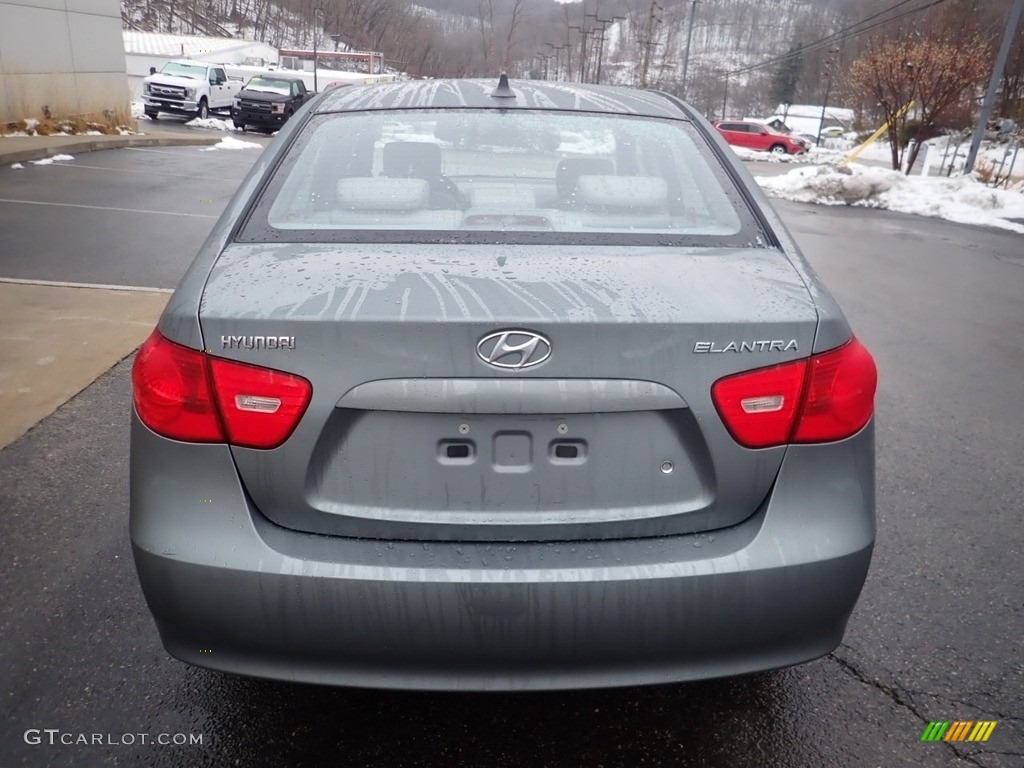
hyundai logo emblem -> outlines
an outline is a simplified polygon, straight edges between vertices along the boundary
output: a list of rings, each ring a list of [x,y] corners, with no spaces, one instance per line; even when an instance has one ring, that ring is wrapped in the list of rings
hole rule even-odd
[[[551,344],[548,339],[537,333],[521,330],[505,330],[492,333],[481,339],[477,345],[477,354],[485,363],[500,368],[517,370],[538,365],[548,359],[551,354]]]

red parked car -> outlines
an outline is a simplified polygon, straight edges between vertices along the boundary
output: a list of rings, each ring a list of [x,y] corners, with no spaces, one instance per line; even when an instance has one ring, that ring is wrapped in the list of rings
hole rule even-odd
[[[779,154],[797,154],[807,151],[808,143],[802,139],[778,132],[764,124],[752,121],[732,120],[723,120],[712,123],[729,145]]]

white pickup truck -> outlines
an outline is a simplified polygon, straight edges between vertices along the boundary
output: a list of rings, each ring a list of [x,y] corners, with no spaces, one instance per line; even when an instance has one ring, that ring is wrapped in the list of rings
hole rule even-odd
[[[187,60],[174,60],[165,64],[161,71],[150,75],[143,80],[142,96],[146,115],[155,121],[161,111],[206,119],[212,111],[230,111],[234,98],[243,87],[244,81],[238,78],[229,78],[223,65]]]

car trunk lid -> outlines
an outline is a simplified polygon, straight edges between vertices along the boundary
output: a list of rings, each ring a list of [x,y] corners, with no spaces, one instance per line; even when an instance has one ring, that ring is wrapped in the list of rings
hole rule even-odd
[[[722,249],[521,246],[383,245],[286,245],[231,245],[217,261],[204,292],[199,315],[206,346],[212,354],[300,375],[312,382],[313,400],[292,436],[276,450],[232,449],[242,481],[260,512],[281,526],[320,534],[424,540],[567,540],[653,536],[709,530],[734,525],[755,512],[768,494],[786,448],[743,449],[729,435],[711,402],[711,385],[725,375],[809,356],[817,323],[815,306],[799,276],[781,252],[770,248]],[[495,346],[528,343],[530,356],[513,353],[495,359]]]

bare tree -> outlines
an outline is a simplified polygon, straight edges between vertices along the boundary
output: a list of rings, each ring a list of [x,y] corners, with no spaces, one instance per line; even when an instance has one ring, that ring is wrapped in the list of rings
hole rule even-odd
[[[493,0],[479,0],[477,21],[481,40],[481,50],[484,70],[489,71],[491,59],[493,58],[494,34],[494,5]]]
[[[901,137],[905,135],[911,110],[905,106],[914,100],[915,124],[912,137],[915,141],[906,165],[908,175],[916,160],[921,142],[944,115],[959,104],[966,94],[983,80],[988,71],[991,52],[986,42],[976,37],[954,43],[944,39],[903,38],[884,40],[852,64],[848,82],[878,102],[888,124],[893,169],[900,169],[902,160]]]
[[[998,109],[997,116],[1013,118],[1019,123],[1024,123],[1024,23],[1018,28],[1016,41],[1011,49],[1009,59],[1003,77],[999,94]]]
[[[641,88],[646,88],[648,83],[648,75],[653,59],[654,48],[658,46],[657,32],[661,22],[662,6],[658,0],[651,0],[646,16],[640,25],[632,25],[636,30],[636,40],[639,48],[640,54],[637,78],[637,85]]]
[[[503,71],[508,72],[511,67],[511,62],[516,40],[516,35],[519,25],[523,22],[526,10],[525,4],[524,0],[514,0],[508,24],[508,32],[506,38],[506,42],[502,67]]]

